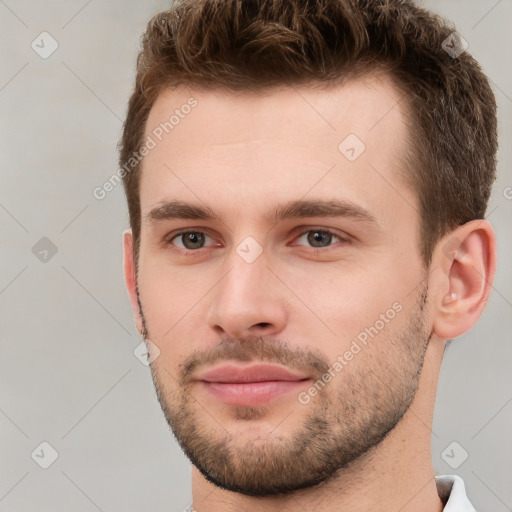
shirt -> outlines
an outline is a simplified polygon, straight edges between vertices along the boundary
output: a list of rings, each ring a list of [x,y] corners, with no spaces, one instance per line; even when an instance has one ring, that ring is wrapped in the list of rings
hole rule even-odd
[[[462,478],[456,475],[442,475],[435,477],[438,494],[445,504],[443,512],[476,512],[476,511],[466,496],[465,486]],[[192,505],[191,505],[182,512],[196,512]]]
[[[447,499],[443,512],[476,512],[466,495],[465,486],[462,478],[456,475],[441,475],[436,477],[437,490],[440,497],[444,502]]]

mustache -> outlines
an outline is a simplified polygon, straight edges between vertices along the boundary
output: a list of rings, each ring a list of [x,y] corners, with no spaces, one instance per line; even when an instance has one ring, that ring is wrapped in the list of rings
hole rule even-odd
[[[225,361],[249,362],[254,361],[279,364],[293,370],[305,371],[318,378],[327,372],[330,366],[327,360],[320,352],[313,349],[304,349],[297,347],[292,348],[281,339],[255,336],[249,336],[242,338],[230,339],[224,338],[216,345],[208,349],[201,351],[196,350],[190,355],[185,360],[180,366],[179,379],[181,385],[187,385],[192,375],[199,367]]]

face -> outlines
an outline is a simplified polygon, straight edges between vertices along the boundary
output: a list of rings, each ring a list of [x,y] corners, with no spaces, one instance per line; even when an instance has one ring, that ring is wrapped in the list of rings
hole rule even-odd
[[[140,184],[142,221],[137,281],[139,300],[131,299],[137,314],[140,306],[152,359],[151,372],[164,414],[182,448],[206,479],[221,487],[249,495],[269,496],[315,485],[365,460],[401,419],[413,400],[431,327],[426,308],[425,272],[418,249],[419,220],[416,195],[401,183],[397,173],[407,134],[400,96],[387,78],[363,78],[329,90],[283,88],[262,96],[180,88],[162,93],[153,107],[146,126],[146,137],[155,141],[144,160]],[[126,236],[125,255],[131,273],[130,236]]]

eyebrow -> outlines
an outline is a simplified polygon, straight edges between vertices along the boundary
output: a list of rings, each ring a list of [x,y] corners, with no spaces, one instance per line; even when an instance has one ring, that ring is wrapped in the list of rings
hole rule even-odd
[[[371,224],[380,225],[375,216],[362,207],[346,200],[294,200],[281,205],[277,205],[270,214],[265,217],[268,222],[275,223],[288,219],[312,217],[346,217]],[[144,216],[145,221],[150,223],[154,221],[178,219],[199,220],[214,220],[223,222],[222,218],[209,207],[190,204],[182,201],[172,200],[161,203]]]

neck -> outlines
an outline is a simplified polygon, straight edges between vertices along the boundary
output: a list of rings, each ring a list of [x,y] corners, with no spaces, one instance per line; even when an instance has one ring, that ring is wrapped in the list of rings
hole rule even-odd
[[[332,479],[309,489],[300,490],[284,496],[257,498],[220,489],[207,481],[194,466],[192,472],[193,508],[198,512],[231,512],[245,510],[256,512],[296,512],[297,508],[307,510],[349,510],[353,512],[367,512],[375,510],[409,512],[441,512],[444,508],[437,491],[431,457],[431,431],[437,382],[444,349],[444,341],[433,336],[426,351],[424,365],[415,399],[402,419],[381,443],[350,467],[339,471]]]

